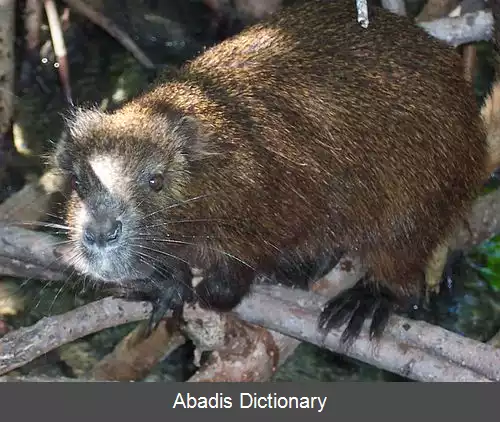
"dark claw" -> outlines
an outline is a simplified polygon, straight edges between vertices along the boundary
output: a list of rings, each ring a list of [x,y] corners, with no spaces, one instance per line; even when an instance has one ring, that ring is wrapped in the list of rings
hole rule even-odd
[[[370,328],[370,340],[377,339],[375,338],[380,338],[386,326],[390,316],[392,309],[392,305],[387,300],[385,306],[381,306],[380,301],[378,305],[375,309],[372,316],[372,322]]]
[[[193,291],[191,287],[191,279],[188,280],[186,276],[184,280],[177,278],[168,281],[168,287],[164,281],[162,286],[156,288],[156,292],[151,301],[153,308],[145,331],[145,335],[148,336],[157,328],[161,320],[164,318],[168,311],[172,311],[172,318],[176,321],[180,321],[183,315],[184,303],[193,301]],[[178,278],[186,275],[178,274]],[[191,272],[188,277],[192,277]]]
[[[118,286],[113,292],[114,297],[121,297],[130,301],[147,301],[151,303],[153,308],[149,319],[143,331],[144,337],[148,337],[158,326],[160,322],[170,310],[172,313],[172,318],[177,321],[181,321],[185,301],[190,303],[193,299],[192,276],[190,269],[186,266],[179,266],[168,273],[165,271],[157,273],[154,278],[146,280],[135,281],[126,286]]]
[[[334,298],[327,302],[319,317],[318,322],[319,329],[326,335],[331,329],[338,328],[347,322],[347,326],[341,336],[341,342],[345,344],[349,344],[358,337],[362,329],[365,320],[371,317],[372,319],[370,326],[370,338],[374,339],[381,336],[387,324],[390,315],[394,308],[394,303],[395,297],[387,289],[380,287],[378,291],[372,290],[367,284],[367,280],[362,279],[353,287],[344,291]]]
[[[342,292],[332,300],[328,301],[320,315],[318,323],[320,328],[325,335],[330,330],[334,328],[338,328],[347,322],[352,316],[355,310],[356,302],[349,300],[352,298],[349,289]]]
[[[172,318],[179,320],[182,318],[182,314],[184,301],[190,299],[186,295],[184,299],[178,285],[172,285],[172,287],[160,289],[158,288],[152,289],[145,286],[141,286],[134,290],[117,289],[113,291],[113,296],[122,298],[128,301],[144,301],[152,303],[152,312],[144,329],[143,334],[146,339],[158,326],[161,321],[169,311],[172,311]]]
[[[172,293],[171,289],[164,289],[157,298],[152,301],[152,311],[144,332],[144,337],[149,337],[152,332],[156,329],[161,321],[169,311],[172,311],[172,319],[180,320],[182,317],[184,301],[182,300],[178,291]]]
[[[371,301],[370,298],[365,298],[357,301],[357,305],[347,326],[341,337],[341,341],[344,343],[349,343],[353,339],[359,336],[365,320],[370,317],[371,317],[374,311],[380,304],[377,302]]]

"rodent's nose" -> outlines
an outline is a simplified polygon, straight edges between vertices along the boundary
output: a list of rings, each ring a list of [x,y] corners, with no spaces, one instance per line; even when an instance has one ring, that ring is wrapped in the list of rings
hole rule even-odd
[[[122,231],[122,223],[118,220],[108,220],[100,224],[95,222],[90,224],[84,229],[83,233],[83,237],[84,243],[90,246],[95,245],[99,247],[105,247],[115,242],[120,238]]]

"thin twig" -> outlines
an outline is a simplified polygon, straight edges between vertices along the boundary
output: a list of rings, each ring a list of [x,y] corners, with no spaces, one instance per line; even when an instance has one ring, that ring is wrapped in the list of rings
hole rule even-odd
[[[68,61],[63,32],[61,26],[60,20],[54,0],[44,0],[45,9],[49,25],[53,48],[56,57],[58,70],[63,90],[67,102],[71,107],[73,104],[71,90]]]
[[[0,0],[0,143],[10,129],[12,124],[14,91],[14,36],[15,38],[14,29],[15,5],[15,0]],[[5,166],[5,163],[0,163],[0,166]]]
[[[26,0],[25,12],[24,21],[26,32],[26,37],[27,47],[28,51],[33,52],[38,49],[40,42],[40,28],[42,11],[41,2],[38,0]]]

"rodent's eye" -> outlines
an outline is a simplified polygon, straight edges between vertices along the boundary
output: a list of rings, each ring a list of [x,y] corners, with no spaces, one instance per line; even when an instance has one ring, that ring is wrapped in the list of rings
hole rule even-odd
[[[149,181],[149,185],[152,190],[156,192],[158,192],[162,190],[164,184],[164,180],[163,175],[159,174],[155,174],[150,177]]]

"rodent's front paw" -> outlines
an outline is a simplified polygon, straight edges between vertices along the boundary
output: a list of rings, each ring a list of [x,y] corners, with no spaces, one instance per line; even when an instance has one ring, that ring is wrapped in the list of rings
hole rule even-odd
[[[155,295],[149,300],[152,304],[153,308],[148,324],[148,326],[145,334],[148,336],[152,331],[156,329],[159,323],[165,316],[168,311],[172,311],[172,319],[181,320],[183,315],[183,309],[186,302],[192,302],[194,299],[194,294],[192,286],[192,276],[190,271],[182,271],[180,270],[167,279],[160,281],[155,279]]]
[[[172,286],[171,288],[161,289],[157,297],[151,300],[152,306],[152,311],[144,335],[147,337],[157,328],[160,321],[164,318],[168,311],[172,311],[172,317],[176,319],[182,319],[183,308],[185,300],[182,294],[176,286]]]

